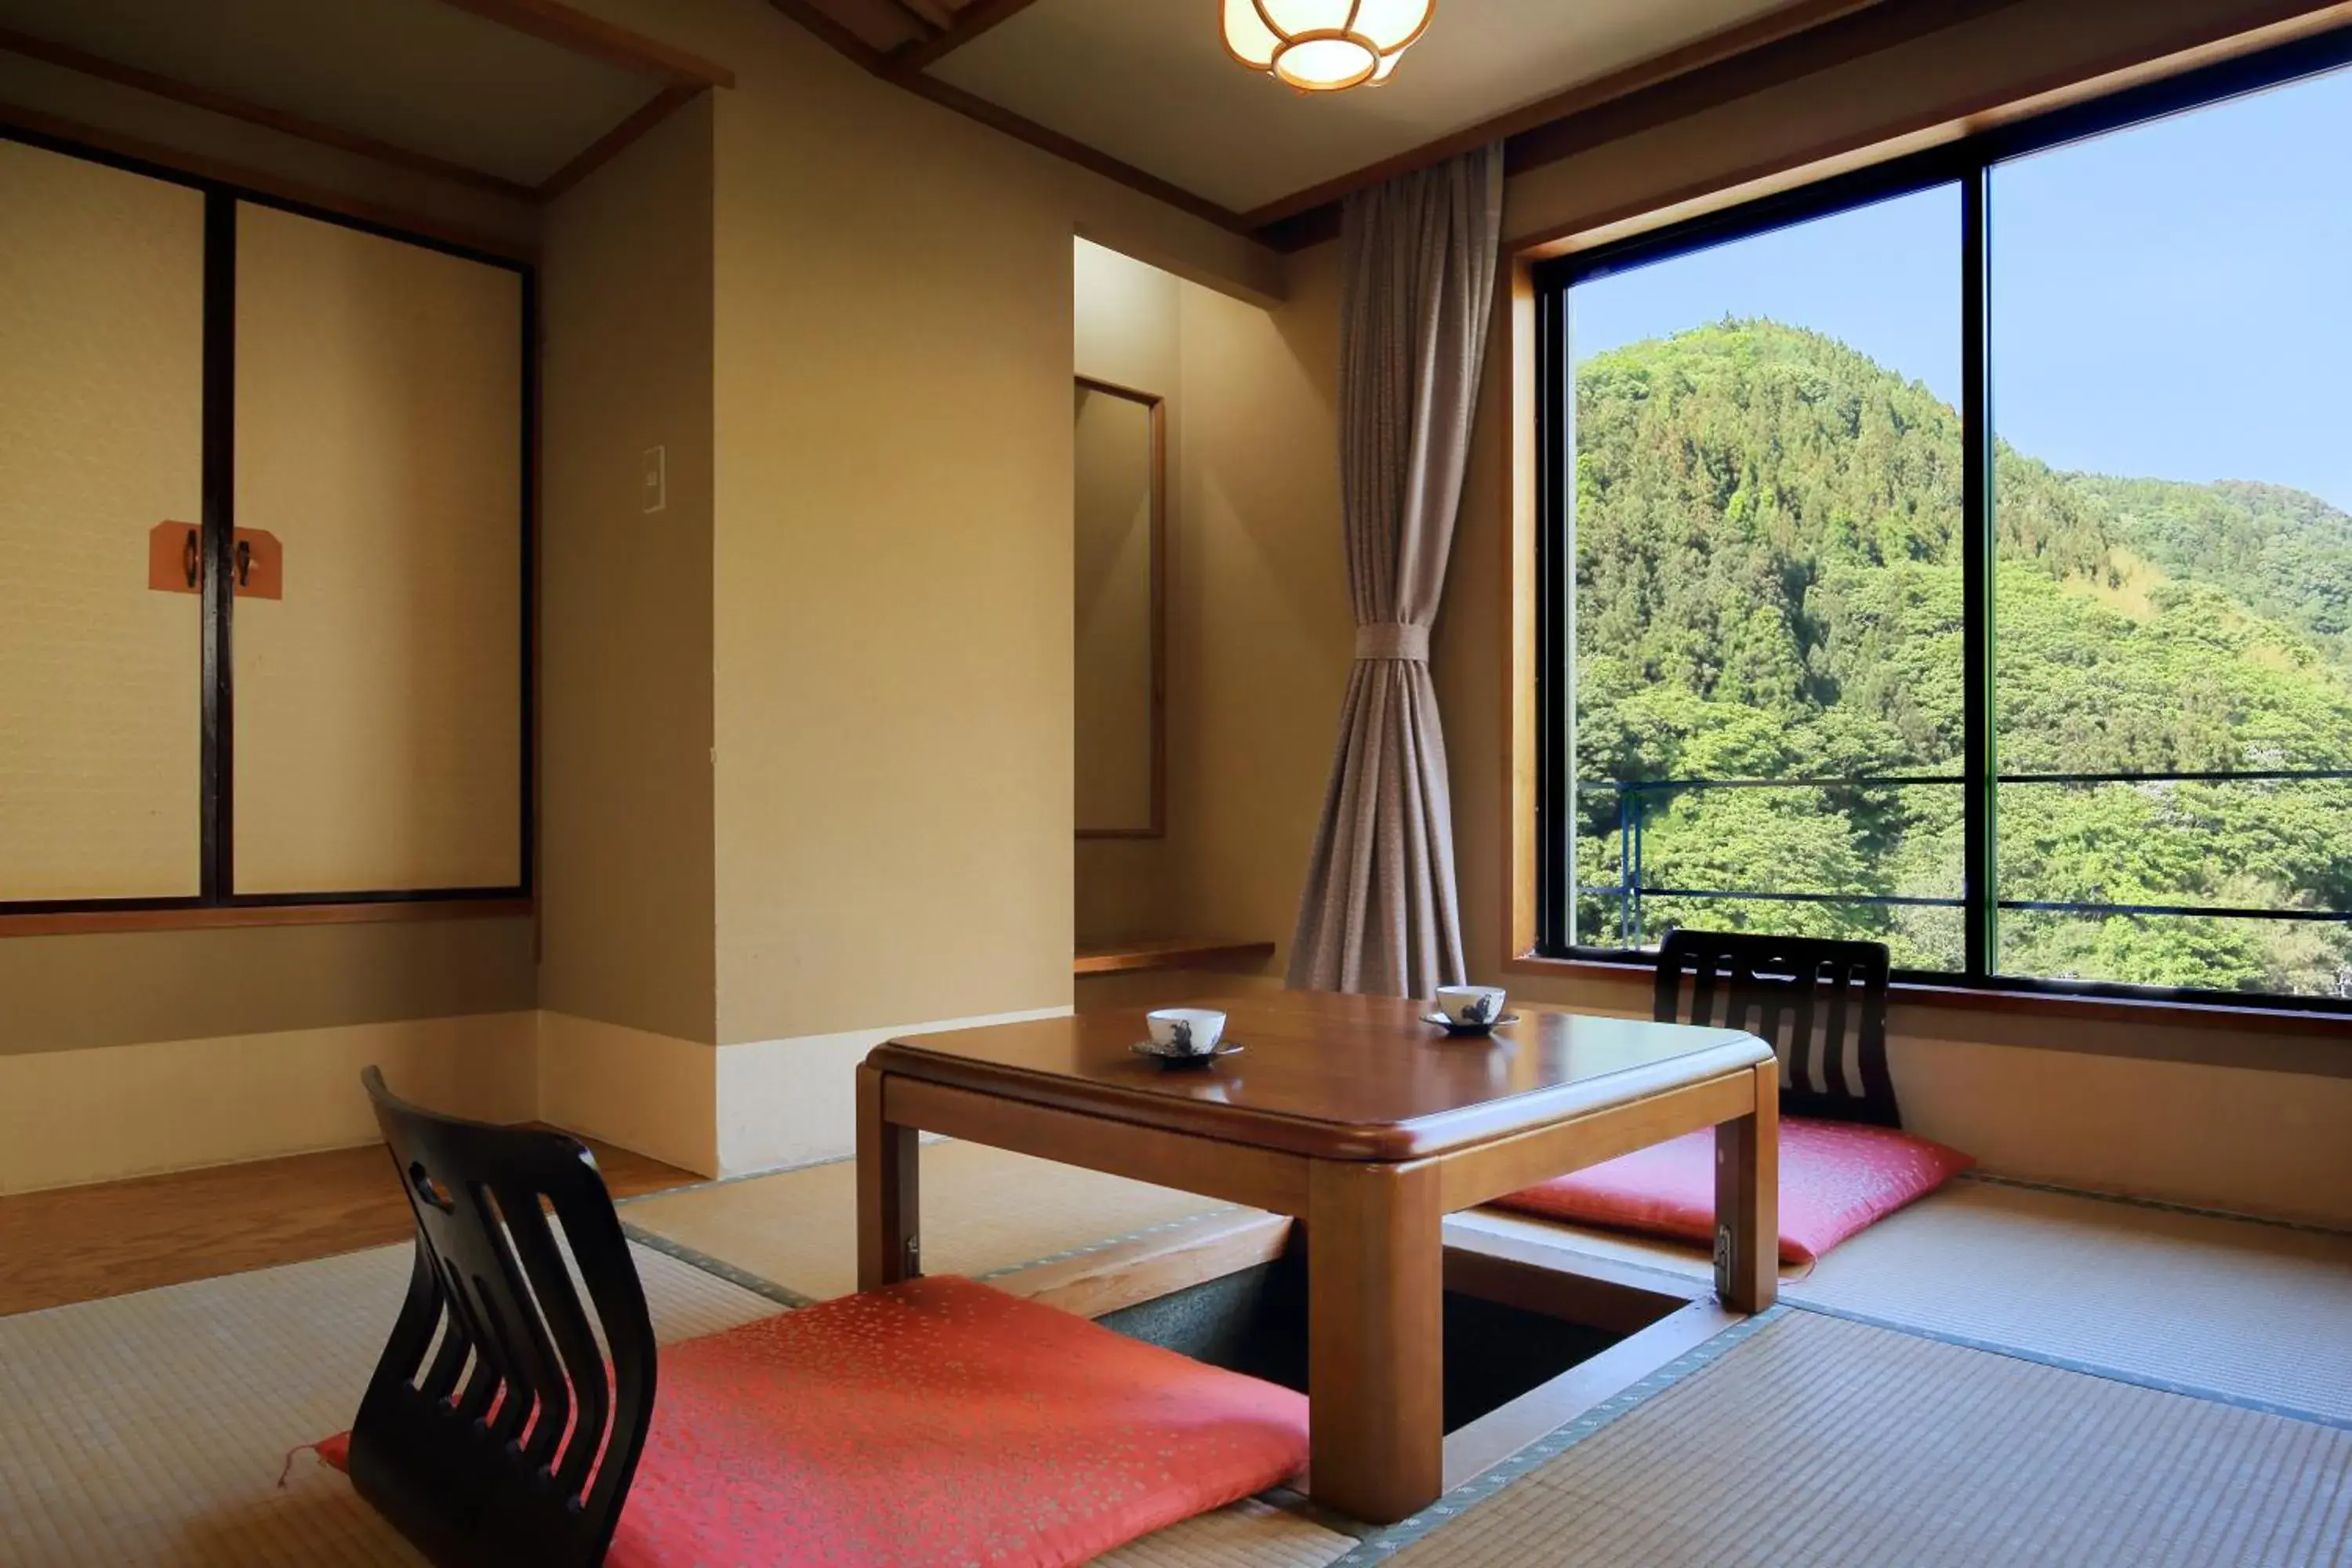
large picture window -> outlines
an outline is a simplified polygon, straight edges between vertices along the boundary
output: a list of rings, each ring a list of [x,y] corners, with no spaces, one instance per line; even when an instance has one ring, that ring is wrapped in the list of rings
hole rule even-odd
[[[2352,143],[2352,49],[2333,39],[2206,71],[1764,203],[1549,263],[1540,272],[1539,949],[1553,957],[1647,952],[1677,926],[1876,939],[1901,970],[1942,982],[2352,1005],[2352,384],[2351,166],[2316,150]]]

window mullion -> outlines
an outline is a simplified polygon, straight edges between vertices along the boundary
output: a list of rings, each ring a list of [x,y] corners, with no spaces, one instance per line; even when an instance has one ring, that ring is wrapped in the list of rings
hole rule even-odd
[[[1962,321],[1964,750],[1965,973],[1973,979],[1988,976],[1998,965],[1997,822],[1997,750],[1994,731],[1994,564],[1996,557],[1993,436],[1990,357],[1990,169],[1979,162],[1963,175],[1961,194]]]

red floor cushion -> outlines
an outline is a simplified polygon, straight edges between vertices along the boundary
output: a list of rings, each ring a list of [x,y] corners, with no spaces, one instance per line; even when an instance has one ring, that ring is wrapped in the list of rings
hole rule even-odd
[[[1810,1264],[1865,1227],[1975,1166],[1972,1157],[1898,1130],[1788,1117],[1780,1122],[1779,1256],[1784,1264]],[[1710,1130],[1680,1137],[1495,1200],[1497,1206],[1572,1222],[1712,1246],[1715,1218],[1714,1132]]]
[[[1038,1568],[1080,1563],[1135,1537],[1269,1488],[1304,1468],[1307,1455],[1307,1403],[1300,1394],[1198,1363],[968,1279],[945,1275],[823,1303],[661,1350],[653,1425],[607,1560],[612,1568],[869,1568],[946,1564]],[[347,1464],[346,1441],[320,1445],[330,1463]]]

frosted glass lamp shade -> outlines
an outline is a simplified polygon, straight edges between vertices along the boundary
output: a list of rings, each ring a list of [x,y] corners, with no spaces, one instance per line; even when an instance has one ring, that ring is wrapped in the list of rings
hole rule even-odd
[[[1405,50],[1426,29],[1433,13],[1434,0],[1223,0],[1223,26],[1225,46],[1237,61],[1254,69],[1268,72],[1301,91],[1329,91],[1387,79]]]

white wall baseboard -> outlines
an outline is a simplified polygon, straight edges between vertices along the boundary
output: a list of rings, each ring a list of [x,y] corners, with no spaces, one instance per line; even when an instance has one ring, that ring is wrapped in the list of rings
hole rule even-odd
[[[543,1009],[539,1013],[536,1115],[545,1121],[708,1176],[719,1174],[716,1118],[717,1048],[709,1045]]]
[[[527,1121],[538,1114],[537,1014],[524,1011],[167,1041],[0,1057],[0,1194],[367,1144],[378,1137],[373,1115],[358,1080],[363,1067],[380,1065],[394,1092],[425,1104],[489,1121]]]
[[[715,1047],[551,1011],[540,1014],[537,1114],[549,1122],[711,1177],[735,1175],[851,1153],[855,1146],[856,1068],[867,1052],[885,1040],[921,1033],[1068,1016],[1068,1005]]]
[[[1070,1005],[724,1046],[717,1048],[717,1174],[734,1175],[852,1153],[855,1148],[856,1068],[869,1050],[889,1039],[925,1033],[1070,1016]]]

